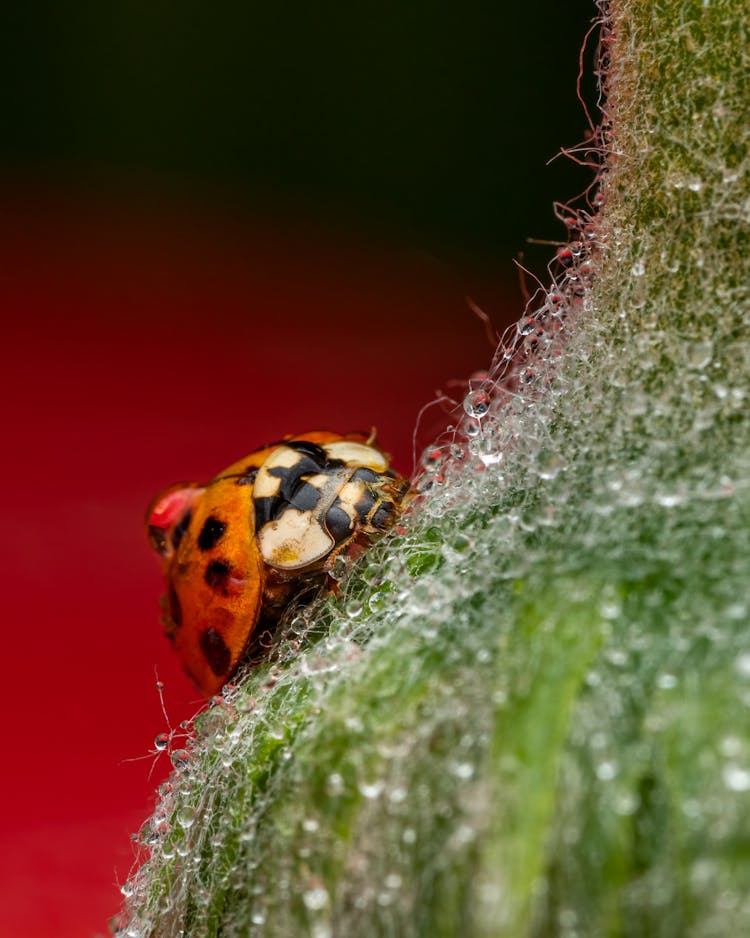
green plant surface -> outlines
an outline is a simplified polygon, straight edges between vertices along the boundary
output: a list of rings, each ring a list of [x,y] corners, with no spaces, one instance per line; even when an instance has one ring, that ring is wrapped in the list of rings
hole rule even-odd
[[[747,6],[739,0],[614,0],[603,14],[604,119],[596,216],[570,210],[577,232],[572,262],[512,339],[510,359],[499,354],[484,388],[488,409],[439,442],[442,457],[429,460],[417,499],[398,530],[375,547],[342,581],[340,598],[327,597],[290,622],[275,660],[245,675],[199,718],[188,751],[171,754],[178,767],[141,835],[145,860],[128,882],[119,934],[133,936],[478,936],[660,936],[732,936],[750,933],[750,284]]]

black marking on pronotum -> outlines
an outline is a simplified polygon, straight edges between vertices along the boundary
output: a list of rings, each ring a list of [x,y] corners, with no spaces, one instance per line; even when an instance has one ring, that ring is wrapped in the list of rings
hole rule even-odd
[[[220,676],[224,675],[229,668],[231,657],[230,651],[221,635],[214,628],[208,628],[202,634],[200,638],[200,647],[208,663],[215,675]]]
[[[375,482],[379,480],[379,474],[375,471],[367,467],[361,467],[354,471],[351,476],[352,481]]]
[[[256,534],[260,531],[262,527],[273,519],[276,513],[276,509],[282,501],[276,496],[265,496],[263,497],[256,497],[253,502],[255,511],[255,530]]]
[[[277,518],[287,505],[291,505],[301,510],[307,510],[298,503],[297,496],[309,503],[310,507],[315,508],[319,494],[315,489],[316,496],[314,502],[312,493],[301,492],[303,487],[313,489],[302,479],[303,475],[320,475],[321,467],[307,455],[303,453],[292,467],[277,466],[268,470],[269,475],[279,479],[279,489],[276,495],[258,497],[254,499],[255,515],[255,528],[256,534],[269,522]]]
[[[286,441],[283,445],[307,456],[311,459],[315,461],[319,468],[326,464],[327,458],[325,450],[319,445],[309,441],[303,440]]]
[[[307,511],[314,510],[317,506],[320,499],[320,491],[314,486],[303,480],[298,483],[298,484],[289,502],[290,506],[301,511]]]
[[[334,539],[336,543],[340,543],[351,535],[352,531],[350,518],[346,511],[340,507],[340,500],[336,499],[325,515],[325,524],[329,533]]]
[[[213,548],[221,539],[227,527],[226,523],[211,515],[207,518],[202,527],[197,540],[198,546],[201,551],[207,551]]]
[[[362,523],[366,522],[368,516],[372,510],[376,503],[376,497],[370,489],[366,488],[361,497],[354,505],[354,509],[359,519]]]
[[[227,593],[227,581],[231,573],[231,567],[229,563],[223,560],[213,560],[208,564],[205,574],[205,581],[210,588],[218,592],[225,594]]]
[[[177,627],[181,626],[182,622],[182,610],[180,601],[174,586],[170,585],[168,595],[168,614],[172,624]]]
[[[304,455],[289,467],[279,466],[268,469],[268,474],[280,480],[278,496],[290,504],[302,475],[319,474],[322,467],[311,459]]]
[[[192,511],[188,510],[181,518],[174,527],[171,536],[171,543],[174,550],[177,550],[190,524],[192,517]]]
[[[319,469],[332,470],[338,469],[343,467],[347,464],[343,460],[329,457],[324,448],[317,444],[303,440],[289,441],[282,444],[303,454],[316,462]],[[304,471],[311,471],[307,469]]]

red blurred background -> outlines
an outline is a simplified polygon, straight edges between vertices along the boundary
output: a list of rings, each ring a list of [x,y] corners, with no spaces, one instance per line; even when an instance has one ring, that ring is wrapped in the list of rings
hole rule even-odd
[[[168,765],[151,757],[155,735],[167,730],[155,684],[158,673],[172,727],[202,704],[171,654],[159,625],[160,567],[146,546],[141,523],[152,494],[176,479],[206,479],[265,441],[308,429],[366,430],[374,425],[401,472],[411,473],[415,418],[439,388],[460,398],[467,375],[488,365],[493,350],[466,296],[487,312],[498,329],[519,316],[523,303],[511,259],[522,249],[538,274],[552,249],[527,247],[525,237],[563,238],[549,205],[586,185],[559,160],[546,172],[544,162],[584,132],[574,93],[578,46],[593,8],[545,1],[512,9],[482,0],[442,8],[433,3],[344,5],[322,14],[316,5],[225,3],[221,9],[185,0],[178,10],[167,4],[66,4],[41,14],[35,5],[7,4],[0,14],[0,309],[2,328],[0,391],[4,403],[3,518],[6,755],[0,777],[0,938],[67,938],[105,935],[134,856],[129,835],[140,827]],[[419,445],[451,419],[437,407],[425,414]]]

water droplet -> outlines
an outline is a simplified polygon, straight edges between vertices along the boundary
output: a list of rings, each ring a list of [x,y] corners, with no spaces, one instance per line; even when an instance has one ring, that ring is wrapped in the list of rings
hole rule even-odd
[[[723,756],[728,757],[735,757],[741,754],[742,748],[742,742],[739,737],[730,735],[723,738],[720,743],[720,750]]]
[[[537,456],[535,466],[537,473],[542,480],[553,480],[564,467],[564,463],[559,454],[552,450],[546,449],[542,449]]]
[[[333,773],[328,776],[326,783],[326,790],[329,795],[334,796],[340,795],[344,790],[344,781],[342,775],[338,773]]]
[[[365,568],[362,575],[365,582],[369,585],[376,586],[381,584],[385,577],[385,570],[382,564],[376,563],[370,563]]]
[[[349,571],[350,567],[349,561],[340,553],[335,559],[329,572],[330,577],[335,580],[340,580],[344,578]]]
[[[685,497],[683,493],[675,492],[666,492],[664,493],[658,493],[655,498],[656,503],[665,508],[672,508],[681,505],[684,501]]]
[[[196,819],[196,811],[190,806],[186,805],[177,810],[176,817],[178,824],[185,829],[189,829],[194,823]]]
[[[629,791],[622,791],[617,794],[614,800],[614,809],[617,814],[623,816],[630,816],[636,813],[640,803],[640,800],[636,793]]]
[[[528,336],[535,330],[538,325],[538,321],[533,317],[525,317],[517,323],[516,329],[519,335],[524,336]]]
[[[614,590],[608,590],[600,603],[599,610],[603,618],[610,621],[618,618],[622,609],[620,598]]]
[[[130,898],[134,895],[135,889],[131,881],[127,881],[120,887],[120,891],[122,895],[126,898]]]
[[[383,781],[378,779],[371,782],[360,782],[358,788],[363,797],[372,800],[380,796],[384,789],[384,785]]]
[[[606,760],[601,762],[597,765],[595,770],[597,778],[602,781],[609,781],[615,778],[617,771],[617,765],[612,761]]]
[[[168,748],[170,740],[170,734],[166,733],[159,733],[155,738],[154,743],[155,747],[158,751],[162,751]]]
[[[441,546],[441,552],[446,560],[450,563],[457,563],[469,555],[472,545],[471,539],[463,533],[458,533],[444,542]]]
[[[463,405],[465,412],[471,417],[479,420],[487,414],[490,408],[491,400],[489,394],[481,389],[470,391],[464,398]]]
[[[188,766],[191,757],[189,752],[184,749],[176,749],[171,754],[171,760],[173,765],[176,769],[181,770]]]
[[[347,603],[345,609],[347,616],[351,619],[356,619],[363,613],[363,603],[357,598],[352,598]]]
[[[323,909],[328,905],[329,899],[328,892],[322,884],[317,884],[303,892],[303,901],[306,907],[312,911],[319,911]]]
[[[302,823],[302,827],[305,832],[312,833],[316,832],[319,828],[319,824],[318,820],[312,817],[304,819]]]
[[[750,678],[750,652],[742,652],[735,658],[735,669],[740,676],[744,678]]]
[[[407,789],[401,786],[397,786],[389,791],[388,797],[390,802],[394,804],[399,804],[405,801],[408,795]]]
[[[429,447],[424,453],[421,460],[423,468],[429,472],[434,471],[442,465],[443,459],[443,453],[440,447]]]
[[[385,877],[384,881],[384,885],[389,889],[396,890],[400,888],[403,882],[402,878],[399,874],[395,873],[390,873]]]
[[[463,780],[467,780],[472,778],[474,774],[475,768],[473,764],[469,762],[462,762],[454,765],[452,770],[454,775],[458,778]]]
[[[481,433],[481,424],[478,419],[473,418],[466,421],[463,427],[465,435],[470,439],[474,438]]]
[[[416,831],[412,828],[407,828],[403,829],[402,836],[402,841],[406,844],[413,844],[417,841],[417,836]]]
[[[364,725],[361,719],[357,715],[352,715],[345,718],[345,727],[353,733],[362,733],[364,729]]]
[[[657,686],[662,689],[669,690],[675,688],[678,682],[675,675],[668,673],[661,673],[656,680]]]
[[[387,605],[387,600],[385,592],[379,591],[371,595],[368,600],[368,607],[371,612],[377,613],[383,610]]]
[[[259,925],[263,925],[266,920],[266,916],[263,911],[257,910],[259,911],[254,911],[251,915],[251,920],[252,924]]]
[[[711,361],[713,356],[713,343],[709,340],[701,340],[687,344],[686,352],[687,362],[690,367],[699,370],[706,368]]]
[[[723,767],[722,776],[725,784],[731,791],[740,792],[750,791],[750,771],[733,764]]]
[[[640,259],[634,263],[631,269],[631,274],[635,277],[642,277],[645,273],[646,268],[644,261]]]
[[[253,710],[256,704],[256,699],[249,695],[245,694],[240,697],[236,704],[238,712],[243,713],[247,713]]]

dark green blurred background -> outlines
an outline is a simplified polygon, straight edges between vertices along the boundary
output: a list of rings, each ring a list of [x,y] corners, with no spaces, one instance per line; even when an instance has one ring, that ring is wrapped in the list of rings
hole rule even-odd
[[[528,236],[553,239],[565,236],[552,215],[551,201],[573,197],[589,179],[564,159],[544,165],[560,146],[576,144],[585,131],[584,115],[575,97],[577,52],[594,9],[593,2],[546,0],[509,6],[501,2],[301,3],[133,2],[5,5],[0,32],[1,101],[0,172],[100,187],[237,200],[278,213],[304,214],[394,237],[426,250],[491,257],[506,269]]]

